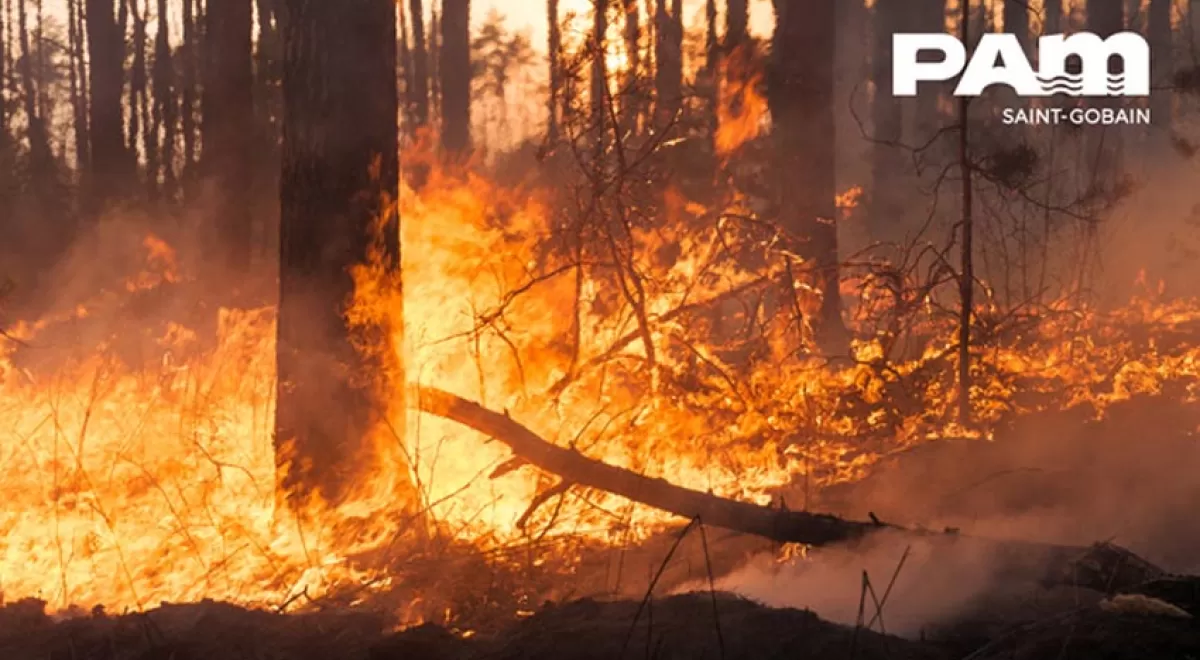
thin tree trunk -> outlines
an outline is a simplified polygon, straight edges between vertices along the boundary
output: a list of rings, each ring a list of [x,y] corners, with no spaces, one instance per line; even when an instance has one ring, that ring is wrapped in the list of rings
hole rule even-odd
[[[640,85],[641,75],[640,46],[641,34],[640,15],[638,0],[624,0],[624,46],[627,62],[620,89],[621,131],[623,136],[631,136],[638,133],[642,107],[643,94]]]
[[[603,154],[607,120],[608,87],[606,53],[607,11],[609,0],[593,0],[593,22],[591,38],[592,59],[589,100],[590,106],[590,125],[594,135],[594,158],[598,159]]]
[[[1170,0],[1151,0],[1149,7],[1148,26],[1149,40],[1152,46],[1153,87],[1151,101],[1151,112],[1154,123],[1158,129],[1164,129],[1169,133],[1173,127],[1173,79],[1174,37],[1171,22],[1171,14],[1172,4]]]
[[[413,67],[411,81],[413,85],[409,95],[413,105],[414,120],[418,131],[428,125],[429,119],[429,80],[427,46],[424,18],[423,0],[410,0],[410,6],[411,12],[409,17],[412,27],[412,63]]]
[[[1043,23],[1044,27],[1043,34],[1059,34],[1062,30],[1063,8],[1063,0],[1044,0],[1043,12],[1044,16]]]
[[[50,149],[49,138],[39,104],[40,94],[34,69],[34,50],[31,46],[27,22],[26,0],[18,0],[18,25],[21,56],[19,62],[22,88],[23,106],[28,124],[28,138],[30,145],[31,170],[35,188],[39,193],[40,201],[46,201],[45,196],[48,186],[47,177],[52,175],[53,157]]]
[[[146,0],[142,8],[142,13],[139,21],[141,37],[137,47],[142,51],[142,81],[139,97],[139,104],[143,129],[142,140],[142,148],[146,162],[146,187],[148,199],[154,200],[158,199],[160,170],[161,169],[158,136],[159,126],[151,107],[150,79],[151,75],[145,52],[148,46],[147,26],[149,19],[149,9],[150,1]]]
[[[705,47],[706,55],[703,73],[703,81],[706,94],[706,123],[709,154],[716,154],[715,140],[719,122],[718,113],[720,98],[721,43],[718,35],[717,14],[717,5],[716,0],[706,0],[706,42]]]
[[[439,26],[441,25],[437,0],[432,0],[431,10],[429,55],[430,63],[429,69],[431,121],[435,119],[442,120],[442,93],[440,72],[442,52]]]
[[[1090,174],[1091,182],[1102,189],[1114,183],[1121,168],[1122,154],[1122,142],[1119,127],[1099,127],[1086,133],[1088,144],[1086,154],[1089,162],[1084,167]],[[1087,30],[1105,38],[1123,30],[1125,21],[1123,0],[1087,0]],[[1089,100],[1093,106],[1105,109],[1117,107],[1114,97],[1103,97]]]
[[[558,10],[559,0],[547,0],[548,42],[549,84],[549,90],[547,110],[547,131],[549,141],[553,143],[559,138],[560,100],[560,94],[562,82],[561,63],[561,29],[559,23]]]
[[[92,185],[91,198],[93,211],[102,211],[128,194],[132,177],[131,164],[124,137],[122,107],[124,36],[115,20],[112,0],[86,0],[86,17],[89,63],[91,153],[92,163],[90,177]]]
[[[936,134],[942,124],[940,104],[944,94],[948,95],[953,89],[947,85],[929,85],[915,100],[916,124],[917,135],[913,141],[922,145]],[[945,0],[920,0],[913,14],[913,23],[912,32],[941,33],[945,31]],[[884,93],[890,94],[890,90]]]
[[[971,380],[970,366],[971,324],[973,313],[974,276],[973,259],[973,196],[972,171],[969,161],[969,97],[961,96],[959,102],[959,163],[961,178],[962,225],[961,266],[959,277],[960,303],[959,318],[958,373],[958,422],[965,427],[971,425],[972,413],[970,398]],[[969,3],[963,2],[960,20],[961,41],[965,44],[971,43]]]
[[[147,85],[146,56],[146,32],[142,12],[137,0],[127,0],[128,11],[132,14],[134,23],[133,40],[134,56],[130,73],[130,82],[128,96],[128,150],[136,164],[142,125],[140,109],[140,101],[144,96]]]
[[[182,20],[183,42],[180,53],[182,58],[181,69],[182,86],[180,111],[183,137],[184,156],[181,173],[186,192],[193,175],[197,156],[196,96],[197,92],[196,60],[197,56],[198,40],[196,32],[195,0],[182,0]]]
[[[68,0],[68,15],[67,19],[68,35],[68,46],[67,50],[68,64],[69,99],[72,109],[76,170],[81,179],[81,187],[87,187],[82,179],[89,163],[86,129],[86,109],[82,100],[81,89],[84,72],[81,59],[79,55],[79,36],[77,19],[78,9],[78,0]],[[0,68],[0,79],[3,79],[3,72]]]
[[[250,195],[254,174],[254,138],[256,134],[254,119],[252,20],[252,0],[210,0],[205,15],[205,62],[202,98],[203,134],[203,172],[213,184],[215,220],[213,249],[223,256],[222,263],[228,274],[244,273],[249,267],[253,232]]]
[[[387,474],[407,474],[405,465],[385,464],[385,450],[404,437],[403,376],[392,340],[401,329],[373,321],[351,326],[345,308],[355,288],[350,268],[368,261],[377,245],[387,287],[399,300],[399,220],[393,209],[399,180],[396,5],[392,0],[283,0],[283,139],[281,183],[280,289],[277,348],[278,380],[275,437],[281,491],[293,504],[307,503],[314,494],[335,505],[352,496],[356,480],[378,469]]]
[[[90,93],[88,81],[88,68],[85,57],[86,41],[86,30],[84,20],[83,0],[70,0],[75,8],[75,29],[76,37],[74,55],[78,75],[79,101],[75,117],[78,147],[80,156],[80,178],[81,188],[87,195],[90,188],[89,176],[92,169],[92,152],[89,109],[90,109]]]
[[[674,121],[682,103],[682,40],[683,34],[681,10],[682,6],[681,0],[672,0],[672,10],[668,13],[667,0],[657,0],[656,11],[655,57],[656,69],[656,95],[655,126],[658,131],[663,131]]]
[[[175,144],[177,133],[178,110],[175,96],[173,56],[171,51],[167,0],[157,0],[158,11],[155,42],[155,59],[152,74],[152,82],[154,101],[154,133],[162,136],[159,163],[159,167],[162,175],[161,196],[172,200],[177,192],[177,182],[175,174]]]
[[[470,125],[470,102],[471,68],[469,27],[470,23],[470,0],[444,0],[442,18],[442,57],[440,62],[443,105],[442,147],[448,157],[457,158],[464,156],[471,146]]]
[[[403,3],[398,3],[398,9],[400,22],[398,52],[399,67],[403,83],[403,92],[401,96],[402,117],[405,129],[410,136],[414,135],[416,125],[414,103],[412,96],[414,88],[412,54],[408,36],[408,27],[407,12],[404,7]]]
[[[877,240],[892,240],[900,235],[904,209],[902,190],[896,179],[903,173],[904,159],[898,145],[902,137],[903,120],[902,107],[897,98],[892,95],[892,34],[903,29],[905,21],[905,8],[903,0],[876,0],[873,11],[872,78],[874,85],[872,108],[871,182],[868,212],[868,221],[871,237]]]

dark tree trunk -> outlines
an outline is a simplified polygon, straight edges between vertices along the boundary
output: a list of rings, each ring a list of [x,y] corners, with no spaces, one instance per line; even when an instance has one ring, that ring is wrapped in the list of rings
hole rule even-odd
[[[1044,13],[1043,34],[1056,34],[1062,32],[1063,6],[1063,0],[1044,0],[1043,13]]]
[[[154,63],[151,76],[154,101],[154,132],[162,137],[159,162],[162,181],[160,190],[162,196],[169,200],[174,198],[177,192],[177,181],[175,175],[175,142],[177,135],[178,110],[175,95],[173,58],[170,43],[170,36],[167,6],[167,0],[158,0],[158,14],[156,28]]]
[[[440,65],[443,108],[442,146],[448,157],[456,158],[466,154],[470,147],[470,95],[471,73],[469,25],[470,0],[444,0],[442,18],[442,54]]]
[[[842,353],[846,339],[846,330],[842,322],[835,199],[835,127],[833,103],[836,15],[836,0],[775,0],[776,25],[772,39],[770,68],[768,78],[768,103],[772,118],[775,149],[773,168],[776,179],[776,200],[780,223],[792,245],[786,246],[806,258],[817,285],[823,293],[819,317],[812,322],[818,345],[826,353]]]
[[[399,39],[398,50],[399,72],[403,86],[403,90],[401,94],[401,104],[403,125],[410,136],[414,134],[415,124],[414,102],[412,96],[414,87],[413,74],[412,53],[408,37],[408,27],[407,12],[401,2],[398,6],[399,18]]]
[[[1093,184],[1105,188],[1114,183],[1121,168],[1122,154],[1122,142],[1119,127],[1114,127],[1092,129],[1086,133],[1087,145],[1087,167]],[[1087,30],[1105,38],[1121,31],[1124,27],[1124,0],[1087,0]],[[1112,96],[1088,100],[1094,107],[1107,108],[1116,108],[1116,101]]]
[[[442,107],[442,99],[440,71],[442,50],[441,45],[440,17],[435,0],[431,9],[429,54],[430,106],[431,118],[443,118]]]
[[[1031,41],[1030,30],[1029,3],[1024,0],[1004,0],[1002,16],[1004,32],[1014,34],[1028,53]]]
[[[640,88],[640,76],[641,68],[639,48],[640,40],[640,14],[637,0],[624,0],[624,46],[628,64],[621,85],[620,95],[621,117],[621,130],[623,135],[633,135],[638,132],[642,103],[642,92]]]
[[[389,407],[404,390],[391,339],[396,328],[351,326],[344,314],[355,285],[349,268],[368,261],[378,232],[389,285],[399,286],[399,222],[392,205],[399,191],[396,9],[393,0],[283,0],[283,135],[281,197],[280,291],[277,346],[278,382],[275,438],[282,492],[293,502],[305,502],[312,493],[335,505],[350,495],[356,478],[379,466],[380,431]],[[406,470],[404,466],[388,465],[387,470]],[[393,417],[402,423],[402,406]]]
[[[560,93],[562,84],[561,63],[561,29],[559,23],[558,10],[559,0],[547,0],[548,42],[549,82],[549,90],[547,110],[547,129],[548,139],[552,142],[556,141],[559,136]]]
[[[253,161],[255,190],[278,191],[280,167],[280,135],[281,109],[280,68],[282,53],[279,0],[256,0],[258,28],[255,56],[254,108],[256,120],[254,142],[258,147]],[[273,196],[252,194],[254,203],[254,226],[261,232],[256,243],[256,252],[269,261],[278,250],[277,241],[279,234],[279,208]]]
[[[683,33],[681,0],[672,0],[672,10],[668,13],[667,0],[657,0],[655,24],[655,62],[656,66],[655,87],[656,96],[655,113],[655,124],[657,131],[665,130],[675,120],[682,103],[682,43]]]
[[[939,131],[942,124],[940,102],[944,94],[949,95],[953,88],[948,85],[930,85],[922,93],[917,96],[915,104],[917,135],[914,141],[919,144],[923,144]],[[914,24],[910,31],[915,32],[941,33],[945,31],[945,0],[920,0],[912,17]],[[890,88],[886,93],[890,95]]]
[[[34,57],[30,42],[27,21],[26,0],[17,0],[19,40],[21,55],[19,61],[23,106],[28,124],[27,129],[30,151],[31,172],[33,177],[35,189],[43,193],[40,197],[44,197],[46,183],[45,178],[50,175],[53,165],[53,156],[50,148],[49,137],[39,103],[40,95],[34,70]]]
[[[90,198],[92,211],[102,211],[108,206],[120,200],[128,193],[132,172],[132,160],[126,148],[123,127],[122,103],[124,48],[124,36],[114,16],[112,0],[86,0],[87,41],[89,60],[91,163],[90,179],[91,185]]]
[[[232,274],[243,273],[249,268],[251,253],[252,221],[250,192],[254,174],[254,138],[256,134],[254,119],[252,21],[252,0],[209,0],[205,15],[206,54],[202,100],[203,134],[203,170],[212,187],[214,198],[213,254],[224,255],[218,262]]]
[[[717,15],[717,5],[716,0],[706,0],[705,14],[706,18],[706,24],[705,63],[702,78],[706,104],[705,117],[709,154],[715,154],[716,150],[715,139],[719,123],[718,110],[720,99],[720,85],[719,78],[720,74],[721,46],[718,34]]]
[[[892,92],[892,34],[903,29],[905,21],[905,0],[876,0],[873,11],[872,77],[874,88],[872,104],[873,143],[871,147],[871,184],[869,190],[868,222],[871,236],[878,241],[896,239],[900,235],[904,209],[901,185],[897,185],[897,177],[903,170],[905,162],[898,144],[902,137],[903,118],[901,105]]]
[[[68,47],[70,93],[73,112],[73,128],[75,140],[76,164],[80,188],[85,191],[89,189],[88,177],[91,167],[90,146],[90,136],[88,128],[87,74],[84,56],[84,35],[82,9],[79,4],[81,0],[68,0]]]
[[[133,26],[132,41],[134,56],[129,75],[130,81],[127,106],[128,112],[127,149],[136,167],[138,150],[144,124],[140,111],[147,87],[146,46],[146,29],[143,12],[138,0],[128,0],[129,13],[133,15]]]
[[[416,127],[418,130],[427,126],[430,118],[429,107],[429,80],[427,46],[425,31],[423,4],[422,0],[410,0],[410,19],[412,27],[412,62],[413,68],[411,77],[412,87],[409,93],[409,99],[413,104],[412,110]]]
[[[1148,26],[1149,41],[1153,50],[1151,60],[1153,69],[1152,82],[1151,113],[1156,126],[1170,131],[1173,126],[1173,73],[1174,43],[1171,21],[1171,0],[1151,0],[1149,7]]]
[[[748,25],[749,21],[748,0],[726,0],[726,32],[724,46],[727,53],[732,53],[749,43]]]
[[[596,157],[603,153],[603,143],[605,132],[608,96],[608,87],[606,57],[607,10],[609,0],[593,0],[593,23],[591,39],[592,59],[589,100],[590,106],[590,124],[594,133]]]
[[[183,138],[184,156],[181,173],[186,188],[194,174],[197,152],[196,117],[197,76],[196,71],[197,52],[199,41],[196,31],[195,0],[182,0],[182,20],[183,42],[180,53],[182,59],[181,68],[182,87],[181,96],[181,115]]]

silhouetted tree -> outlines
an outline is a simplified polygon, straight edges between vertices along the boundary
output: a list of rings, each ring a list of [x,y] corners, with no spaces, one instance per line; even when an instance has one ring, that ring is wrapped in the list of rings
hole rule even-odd
[[[383,268],[397,278],[400,254],[398,220],[392,205],[399,191],[396,8],[394,0],[285,0],[281,2],[283,44],[283,136],[281,186],[280,292],[278,326],[278,384],[275,438],[283,492],[298,500],[316,491],[327,502],[336,503],[347,497],[355,475],[376,465],[369,436],[387,412],[386,399],[403,393],[402,382],[386,382],[389,377],[401,377],[388,359],[395,354],[383,327],[350,327],[344,312],[355,287],[349,268],[367,261],[378,221],[382,223]]]
[[[427,44],[425,33],[424,13],[422,0],[410,0],[410,12],[409,19],[411,23],[412,35],[411,53],[413,69],[411,79],[412,87],[408,98],[413,105],[412,110],[415,128],[419,129],[426,126],[429,121],[429,82]]]
[[[470,107],[471,63],[469,26],[470,22],[470,0],[443,0],[440,72],[443,106],[442,146],[449,156],[463,155],[470,147]]]
[[[215,233],[214,251],[223,256],[221,265],[235,273],[248,269],[251,254],[252,220],[250,195],[254,177],[253,169],[255,126],[253,83],[252,0],[208,0],[205,16],[206,53],[202,99],[203,161],[205,177],[212,183]]]
[[[548,43],[549,85],[547,105],[547,127],[548,139],[552,142],[557,140],[559,132],[559,120],[560,89],[562,84],[561,59],[562,44],[558,13],[559,0],[547,0]]]
[[[1151,58],[1153,72],[1152,79],[1154,87],[1151,99],[1151,111],[1154,123],[1170,131],[1173,124],[1173,68],[1174,58],[1172,21],[1171,14],[1172,4],[1170,0],[1151,0],[1148,14],[1148,36],[1153,50]]]
[[[903,121],[902,106],[892,92],[892,34],[903,29],[906,17],[904,0],[876,0],[873,10],[872,79],[874,90],[871,103],[872,117],[871,179],[868,214],[868,221],[871,235],[879,240],[896,238],[903,215],[903,203],[902,188],[896,180],[898,172],[902,172],[905,160],[897,145],[901,141]]]
[[[780,224],[787,234],[785,248],[803,257],[823,295],[819,316],[812,323],[818,344],[827,352],[842,352],[847,340],[841,313],[840,282],[835,201],[835,131],[833,102],[836,19],[836,0],[774,0],[776,23],[771,44],[771,57],[768,78],[768,102],[773,124],[774,155],[772,164],[777,212]]]
[[[683,60],[682,53],[683,34],[682,11],[682,0],[672,0],[671,9],[668,13],[667,0],[657,0],[655,18],[655,124],[656,130],[662,131],[674,120],[681,107],[682,101]]]
[[[122,93],[124,77],[124,41],[123,34],[114,16],[112,0],[86,0],[87,41],[89,61],[91,166],[88,178],[92,186],[88,196],[93,210],[100,210],[127,195],[132,176],[133,161],[126,148],[122,123]]]

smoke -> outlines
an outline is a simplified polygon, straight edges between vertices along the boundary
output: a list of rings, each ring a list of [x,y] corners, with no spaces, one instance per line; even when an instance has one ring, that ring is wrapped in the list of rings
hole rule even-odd
[[[984,545],[966,541],[951,543],[927,541],[890,533],[879,533],[852,547],[815,548],[807,557],[779,561],[772,554],[761,554],[714,584],[717,589],[731,592],[769,606],[810,609],[823,618],[846,626],[869,625],[872,629],[914,638],[969,618],[972,611],[986,598],[989,617],[1016,617],[1030,604],[1029,593],[1045,600],[1047,592],[1039,593],[1028,584],[1008,580],[998,558]],[[708,583],[694,582],[679,587],[680,592],[708,590]]]

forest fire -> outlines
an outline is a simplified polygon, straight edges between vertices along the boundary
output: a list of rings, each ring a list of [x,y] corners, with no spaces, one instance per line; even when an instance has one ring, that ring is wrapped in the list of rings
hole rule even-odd
[[[0,0],[0,628],[0,658],[368,660],[522,658],[817,658],[951,660],[1200,657],[1200,532],[1192,522],[1200,488],[1200,315],[1195,158],[1196,63],[1177,48],[1200,23],[1180,0],[964,1],[551,0],[541,5],[494,0],[54,0]],[[1064,32],[1098,48],[1067,77],[1103,81],[1102,66],[1131,56],[1108,41],[1124,30],[1145,33],[1153,81],[1136,96],[1038,96],[1035,110],[1152,113],[1154,124],[1006,124],[1002,109],[1016,98],[996,64],[992,84],[960,98],[945,75],[904,92],[893,35],[946,33],[969,54],[991,41],[1015,53]]]
[[[18,516],[8,518],[4,530],[4,598],[38,596],[57,608],[79,605],[138,610],[153,603],[211,598],[271,605],[371,576],[349,559],[385,547],[399,531],[391,518],[371,528],[363,518],[389,503],[357,501],[340,509],[310,512],[318,528],[305,528],[276,510],[273,446],[274,311],[223,309],[212,349],[196,350],[196,332],[172,323],[160,338],[160,359],[142,366],[125,363],[102,342],[97,352],[72,358],[52,373],[34,373],[6,359],[1,404],[9,422],[1,442],[8,467],[5,496]],[[854,366],[797,365],[787,370],[759,368],[725,391],[648,390],[646,383],[582,368],[563,386],[573,358],[556,342],[570,333],[575,278],[562,274],[536,279],[528,268],[549,220],[539,197],[508,193],[481,179],[458,180],[436,174],[419,197],[410,191],[403,197],[408,358],[413,383],[446,389],[509,414],[547,437],[599,460],[719,496],[768,504],[779,490],[805,479],[824,485],[858,478],[879,456],[944,435],[968,432],[954,427],[949,326],[931,325],[928,347],[915,359],[888,361],[878,340],[862,340]],[[1180,386],[1187,401],[1200,397],[1200,349],[1163,346],[1172,329],[1200,322],[1200,308],[1189,302],[1157,303],[1146,297],[1110,314],[1072,313],[1030,327],[1032,334],[979,354],[977,399],[984,430],[1006,417],[1042,408],[1090,406],[1101,416],[1109,403]],[[627,531],[650,532],[672,518],[598,492],[572,498],[564,489],[560,505],[526,511],[554,482],[531,467],[512,466],[508,449],[449,421],[413,413],[404,445],[412,479],[431,524],[484,547],[527,535],[524,526],[627,543]],[[671,268],[680,287],[646,303],[656,321],[654,345],[665,373],[687,374],[687,359],[718,363],[720,346],[692,346],[690,356],[673,352],[689,335],[676,319],[715,245],[696,244]],[[630,327],[593,298],[582,303],[587,320],[577,364],[646,359],[643,345],[623,340]],[[132,291],[178,280],[173,252],[160,239],[147,237],[142,270],[131,275]],[[364,270],[356,306],[385,314],[389,300],[374,297]],[[38,346],[39,326],[17,329],[6,347]],[[751,284],[750,274],[730,271],[721,278],[731,290]],[[905,409],[895,392],[915,384],[924,390],[908,394],[921,403]],[[810,437],[798,441],[785,430],[798,428]]]

